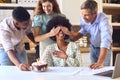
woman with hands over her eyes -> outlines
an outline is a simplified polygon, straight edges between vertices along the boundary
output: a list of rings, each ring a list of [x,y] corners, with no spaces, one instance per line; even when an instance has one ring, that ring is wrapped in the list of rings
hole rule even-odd
[[[56,43],[49,45],[48,45],[43,54],[42,59],[44,61],[49,64],[47,65],[49,66],[62,66],[60,67],[67,66],[80,66],[80,62],[81,60],[80,55],[80,51],[78,45],[74,42],[72,42],[68,41],[69,37],[70,36],[65,35],[63,31],[63,27],[66,27],[70,32],[71,30],[71,23],[70,25],[69,20],[64,17],[58,16],[53,18],[48,22],[47,27],[47,32],[51,31],[51,29],[56,28],[54,29],[58,28],[59,30],[59,31],[55,36],[51,37],[50,37],[53,41],[57,42]]]

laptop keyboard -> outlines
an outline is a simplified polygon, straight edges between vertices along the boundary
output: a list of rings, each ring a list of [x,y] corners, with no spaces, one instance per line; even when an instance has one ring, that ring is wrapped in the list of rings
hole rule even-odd
[[[110,70],[108,71],[107,71],[95,74],[96,75],[104,76],[108,77],[112,77],[113,71],[114,70]]]

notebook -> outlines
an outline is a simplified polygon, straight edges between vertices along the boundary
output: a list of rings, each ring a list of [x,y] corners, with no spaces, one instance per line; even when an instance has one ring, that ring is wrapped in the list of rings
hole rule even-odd
[[[118,54],[117,53],[115,62],[115,66],[114,70],[110,70],[103,72],[95,74],[94,75],[104,76],[114,78],[112,79],[120,77],[120,54]]]

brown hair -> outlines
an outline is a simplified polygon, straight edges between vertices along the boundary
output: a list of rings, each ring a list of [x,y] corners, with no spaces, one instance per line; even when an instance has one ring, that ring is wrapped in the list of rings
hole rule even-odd
[[[43,3],[49,1],[51,4],[52,2],[53,7],[53,11],[57,13],[61,13],[60,10],[59,6],[56,0],[39,0],[36,7],[35,8],[34,15],[42,14],[46,12],[43,11],[42,4]]]

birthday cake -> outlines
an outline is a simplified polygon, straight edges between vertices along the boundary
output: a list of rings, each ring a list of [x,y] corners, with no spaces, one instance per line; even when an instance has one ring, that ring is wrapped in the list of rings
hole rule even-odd
[[[41,71],[42,72],[47,71],[48,64],[44,62],[39,60],[40,61],[34,62],[32,64],[32,70],[37,71]]]

